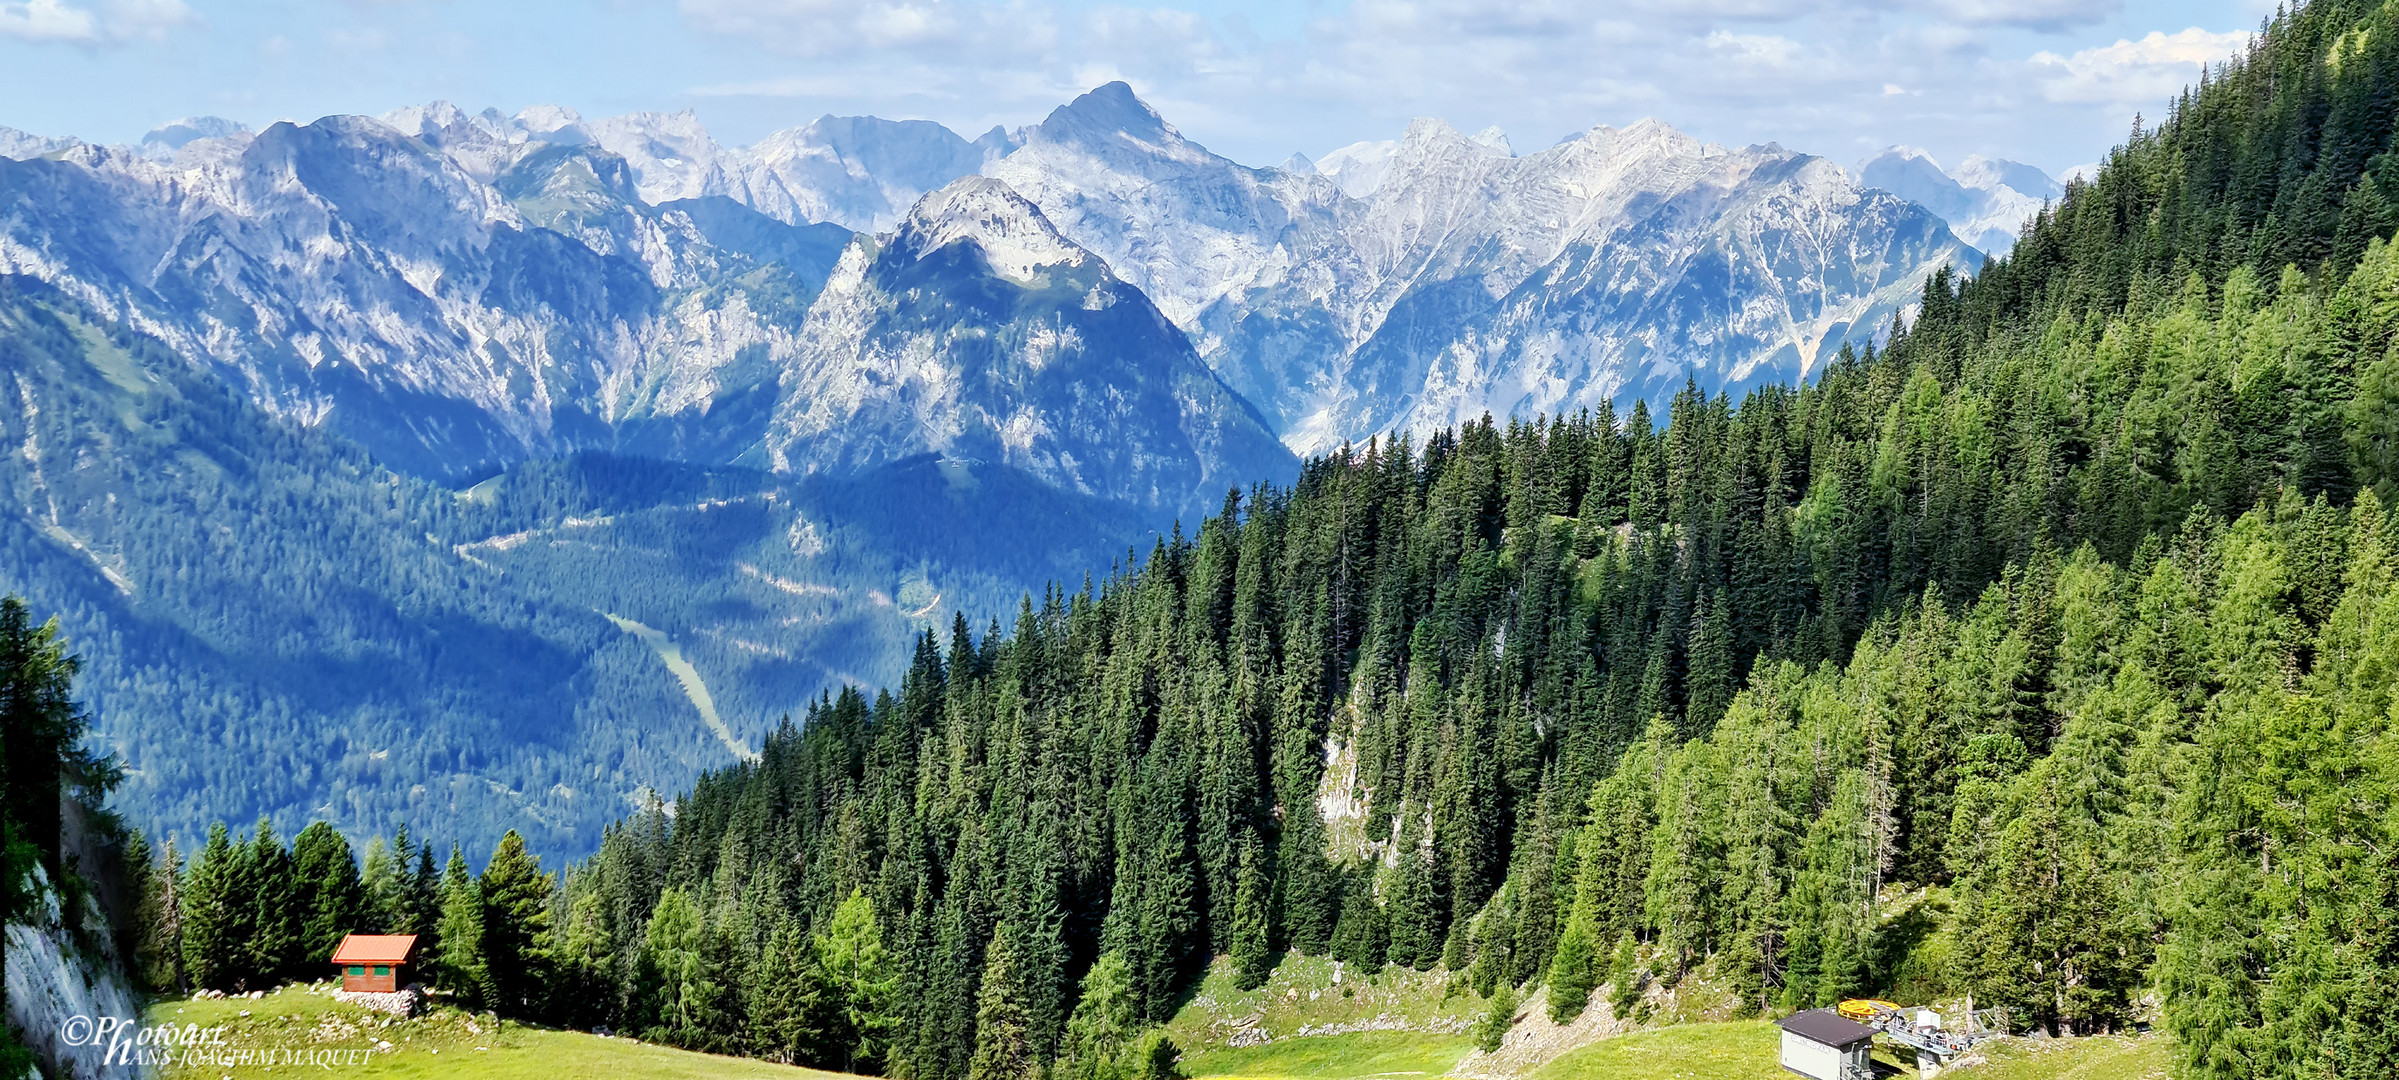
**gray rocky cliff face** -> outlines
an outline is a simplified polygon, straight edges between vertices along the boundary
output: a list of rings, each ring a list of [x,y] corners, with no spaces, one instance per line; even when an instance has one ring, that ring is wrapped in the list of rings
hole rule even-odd
[[[779,471],[851,471],[926,453],[1005,464],[1066,490],[1163,509],[1205,509],[1229,487],[1286,477],[1296,466],[1258,415],[1212,374],[1180,331],[1101,260],[1062,237],[1040,210],[999,181],[972,176],[925,197],[889,238],[855,240],[809,314],[768,441],[772,462]]]

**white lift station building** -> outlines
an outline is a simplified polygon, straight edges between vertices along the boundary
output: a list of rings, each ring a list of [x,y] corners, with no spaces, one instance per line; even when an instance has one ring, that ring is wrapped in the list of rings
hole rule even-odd
[[[1841,1017],[1833,1009],[1815,1009],[1798,1012],[1777,1022],[1781,1030],[1781,1065],[1790,1072],[1817,1080],[1871,1080],[1875,1076],[1871,1063],[1872,1039],[1877,1029]]]

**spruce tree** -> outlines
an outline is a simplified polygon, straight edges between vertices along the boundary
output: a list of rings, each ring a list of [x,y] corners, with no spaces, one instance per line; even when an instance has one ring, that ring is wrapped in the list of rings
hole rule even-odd
[[[1599,954],[1592,939],[1593,929],[1590,919],[1570,919],[1560,937],[1548,971],[1548,1012],[1553,1023],[1567,1023],[1580,1015],[1587,1005],[1591,994],[1600,982]]]
[[[974,1051],[967,1072],[967,1080],[1023,1080],[1034,1075],[1036,1069],[1024,1001],[1024,989],[1019,978],[1011,929],[1003,925],[992,941],[977,998]]]
[[[549,955],[552,947],[548,908],[553,882],[552,875],[540,871],[538,858],[528,851],[521,835],[512,829],[503,835],[475,886],[481,905],[480,951],[490,998],[486,1006],[510,1016],[537,1016],[544,989],[550,982]]]
[[[1231,949],[1236,971],[1236,985],[1243,990],[1252,990],[1264,985],[1280,958],[1273,941],[1272,890],[1264,864],[1265,858],[1254,845],[1245,845],[1240,860],[1238,894],[1234,905]]]
[[[1483,1016],[1476,1027],[1476,1046],[1485,1053],[1493,1053],[1499,1049],[1507,1033],[1512,1028],[1518,1001],[1514,986],[1501,984],[1491,996]]]
[[[1371,977],[1381,971],[1387,962],[1388,930],[1385,915],[1373,896],[1370,882],[1358,881],[1347,890],[1340,918],[1333,933],[1331,947],[1333,956],[1359,971],[1362,977]]]
[[[259,818],[250,842],[235,849],[228,892],[240,914],[235,924],[241,929],[235,989],[262,989],[287,975],[311,970],[310,960],[321,961],[328,957],[308,957],[303,951],[297,875],[289,851],[285,849],[267,817]]]
[[[553,956],[551,991],[547,1014],[565,1027],[582,1028],[614,1023],[624,995],[624,972],[620,966],[615,939],[609,930],[604,898],[596,891],[584,891],[572,899],[566,926]]]
[[[432,971],[435,988],[448,994],[456,1001],[470,1008],[485,1008],[495,1000],[490,973],[483,950],[484,903],[477,881],[469,872],[461,849],[454,843],[442,880],[442,899],[438,921],[439,949]]]
[[[769,939],[749,989],[750,1042],[755,1053],[771,1060],[795,1064],[818,1064],[824,1060],[825,1034],[817,1027],[825,1015],[821,1003],[826,991],[824,972],[815,962],[805,937],[796,924],[786,918]]]
[[[213,824],[200,855],[192,863],[182,886],[183,910],[182,954],[184,970],[194,986],[215,990],[231,990],[242,966],[240,952],[245,934],[232,878],[235,851],[224,823]]]
[[[0,730],[8,733],[0,748],[0,825],[5,825],[11,846],[8,887],[13,898],[27,869],[20,861],[30,855],[54,886],[64,884],[67,867],[62,860],[62,796],[105,794],[122,776],[120,768],[82,745],[89,719],[72,698],[72,681],[80,669],[80,658],[66,652],[56,617],[36,627],[25,603],[15,595],[0,597]],[[66,918],[80,919],[80,912],[68,912]]]
[[[1607,982],[1611,989],[1610,1004],[1615,1018],[1623,1019],[1630,1017],[1644,990],[1646,981],[1633,936],[1629,932],[1620,936],[1608,965]]]
[[[349,842],[327,822],[318,821],[303,829],[293,842],[293,871],[296,890],[295,903],[300,923],[297,947],[302,963],[329,961],[344,936],[370,929],[366,924],[367,899]]]
[[[1421,845],[1415,838],[1403,842],[1390,875],[1389,932],[1389,958],[1392,963],[1427,971],[1439,961],[1442,949],[1441,929],[1427,839]],[[1411,830],[1414,836],[1422,836],[1422,830]]]
[[[1140,1026],[1137,1003],[1132,989],[1128,964],[1119,952],[1103,953],[1084,977],[1081,996],[1068,1021],[1056,1068],[1057,1080],[1125,1080],[1131,1070],[1125,1054]]]

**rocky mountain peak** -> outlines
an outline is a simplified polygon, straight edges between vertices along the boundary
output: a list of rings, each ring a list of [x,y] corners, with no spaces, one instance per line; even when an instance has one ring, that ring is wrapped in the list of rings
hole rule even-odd
[[[1040,268],[1063,265],[1079,267],[1091,258],[1088,252],[1063,237],[1040,210],[999,179],[971,175],[957,180],[919,200],[900,227],[892,249],[920,258],[959,242],[974,243],[995,272],[1013,280],[1030,280]]]
[[[1026,143],[1070,148],[1100,160],[1115,162],[1155,161],[1186,165],[1223,161],[1196,144],[1188,141],[1152,107],[1138,97],[1126,83],[1119,81],[1102,85],[1057,108],[1042,123],[1026,132]]]

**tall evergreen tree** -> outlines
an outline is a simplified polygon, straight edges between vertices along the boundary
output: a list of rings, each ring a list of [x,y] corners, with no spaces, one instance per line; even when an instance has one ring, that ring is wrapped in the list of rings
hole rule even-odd
[[[515,1015],[536,1015],[552,977],[550,967],[552,945],[548,906],[554,877],[540,870],[538,858],[529,852],[520,834],[510,829],[499,842],[475,886],[480,904],[480,951],[492,1008]]]
[[[295,893],[293,900],[299,919],[297,958],[301,963],[328,961],[346,934],[366,931],[368,901],[355,858],[347,839],[326,822],[313,822],[294,838],[292,856]]]
[[[231,990],[242,966],[240,948],[247,935],[232,877],[232,864],[236,858],[228,829],[221,823],[213,826],[199,856],[191,864],[182,888],[184,918],[182,948],[184,969],[194,986],[218,990]]]
[[[484,1007],[496,997],[484,950],[484,899],[475,877],[470,874],[461,849],[454,844],[442,879],[441,904],[438,922],[439,948],[433,968],[434,986],[469,1007]]]
[[[993,940],[978,992],[975,1028],[975,1046],[967,1074],[968,1080],[1019,1080],[1035,1075],[1036,1069],[1024,1000],[1024,990],[1018,974],[1011,929],[1003,926]]]

